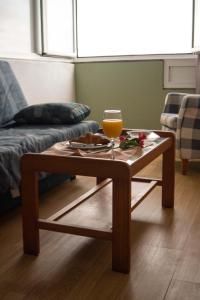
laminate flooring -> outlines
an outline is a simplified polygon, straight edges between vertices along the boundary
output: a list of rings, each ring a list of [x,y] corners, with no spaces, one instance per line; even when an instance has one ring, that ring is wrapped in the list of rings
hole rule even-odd
[[[177,161],[176,166],[175,209],[163,209],[161,205],[161,188],[157,187],[147,197],[132,213],[131,228],[131,272],[127,275],[111,271],[111,243],[107,241],[40,230],[40,242],[41,248],[40,255],[36,257],[23,254],[21,216],[21,207],[7,213],[0,217],[0,299],[10,300],[27,299],[47,299],[91,300],[123,300],[195,300],[200,299],[200,163],[190,163],[188,175],[183,177],[180,172],[180,165]],[[95,185],[94,178],[76,176],[76,180],[64,183],[43,195],[40,200],[40,216],[46,218]],[[95,199],[91,199],[76,211],[68,216],[70,223],[75,222],[94,226],[110,226],[111,210],[110,198],[112,189],[108,186]],[[158,177],[161,173],[161,159],[159,158],[142,171],[139,175]],[[142,189],[142,185],[133,188],[133,193]]]

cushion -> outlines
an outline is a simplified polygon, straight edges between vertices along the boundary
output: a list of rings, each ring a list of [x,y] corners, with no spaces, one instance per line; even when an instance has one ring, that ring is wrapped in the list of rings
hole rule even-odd
[[[161,116],[160,121],[161,125],[165,126],[171,129],[176,130],[177,126],[177,122],[178,116],[177,114],[167,113],[162,113]]]
[[[19,111],[28,105],[17,80],[8,62],[4,61],[0,61],[0,127],[4,127],[13,120],[14,115]]]
[[[33,105],[27,107],[23,109],[14,116],[14,120],[19,124],[73,124],[78,123],[86,118],[90,113],[90,108],[86,105],[79,103],[71,102],[69,103],[49,103]]]
[[[21,179],[20,170],[20,159],[22,155],[28,152],[37,153],[46,150],[50,147],[56,143],[72,139],[90,132],[98,132],[99,126],[97,122],[89,120],[87,121],[85,120],[81,122],[76,124],[68,124],[58,125],[54,124],[38,125],[28,125],[26,124],[9,128],[4,129],[0,129],[0,203],[1,201],[1,194],[5,193],[10,188],[14,189],[19,188],[20,183]]]

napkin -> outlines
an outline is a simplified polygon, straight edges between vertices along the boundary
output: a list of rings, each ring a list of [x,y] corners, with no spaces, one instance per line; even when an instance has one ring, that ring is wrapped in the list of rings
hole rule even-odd
[[[55,144],[50,148],[41,153],[44,154],[48,155],[65,156],[76,156],[98,158],[108,159],[112,159],[112,149],[104,149],[96,151],[88,151],[77,149],[72,149],[68,147],[67,148],[66,142],[60,142]],[[125,161],[136,155],[140,156],[142,152],[142,148],[140,146],[136,146],[136,147],[129,149],[124,150],[119,148],[115,148],[113,149],[114,153],[114,158],[118,160],[122,160]]]

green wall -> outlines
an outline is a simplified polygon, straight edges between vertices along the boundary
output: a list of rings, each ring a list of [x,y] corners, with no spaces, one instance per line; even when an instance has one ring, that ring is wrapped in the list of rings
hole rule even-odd
[[[111,108],[121,109],[123,114],[124,124],[125,127],[134,128],[140,128],[159,129],[160,125],[159,121],[164,102],[165,95],[169,90],[163,89],[163,60],[153,60],[151,61],[110,62],[97,62],[77,63],[75,68],[76,86],[76,97],[77,101],[87,104],[91,107],[92,112],[90,118],[100,122],[102,118],[103,110]],[[193,92],[192,90],[184,90],[189,92]],[[179,91],[185,91],[183,90],[176,90]]]

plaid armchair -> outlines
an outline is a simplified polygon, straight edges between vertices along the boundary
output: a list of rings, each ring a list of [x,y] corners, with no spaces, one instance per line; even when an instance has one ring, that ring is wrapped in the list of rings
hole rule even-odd
[[[200,94],[173,93],[168,93],[165,100],[164,110],[162,114],[160,120],[163,130],[173,131],[176,136],[176,151],[177,157],[181,159],[182,173],[184,176],[187,172],[188,164],[189,160],[196,159],[200,159]]]

